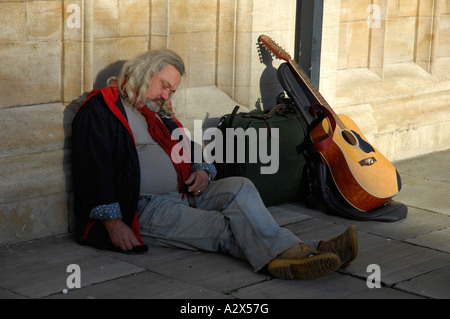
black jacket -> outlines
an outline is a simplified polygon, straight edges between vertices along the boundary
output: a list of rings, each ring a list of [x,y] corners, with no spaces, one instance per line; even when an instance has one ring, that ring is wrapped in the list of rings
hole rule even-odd
[[[137,215],[137,207],[139,199],[140,181],[140,167],[133,135],[129,126],[124,107],[116,91],[113,87],[100,90],[94,90],[80,108],[72,123],[72,170],[75,204],[75,215],[77,223],[77,238],[80,243],[103,249],[115,249],[110,240],[106,229],[101,222],[90,218],[92,208],[99,206],[118,202],[122,213],[122,219],[134,232],[137,238],[142,244]]]

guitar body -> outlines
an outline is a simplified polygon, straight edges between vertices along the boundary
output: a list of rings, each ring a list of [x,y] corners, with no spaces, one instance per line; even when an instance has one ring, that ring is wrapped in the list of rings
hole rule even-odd
[[[354,122],[348,117],[343,115],[339,115],[339,119],[345,124],[346,129],[342,131],[339,127],[334,131],[333,138],[330,146],[326,150],[320,151],[321,156],[326,162],[329,168],[335,183],[341,194],[347,201],[350,204],[357,209],[364,212],[377,208],[396,195],[401,190],[401,182],[400,177],[395,168],[384,156],[368,143],[360,130]],[[329,136],[331,131],[328,119],[325,119],[311,131],[311,138],[314,143],[323,140]]]

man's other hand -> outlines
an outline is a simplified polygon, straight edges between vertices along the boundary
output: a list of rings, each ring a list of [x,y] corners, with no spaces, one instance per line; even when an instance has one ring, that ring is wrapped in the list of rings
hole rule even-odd
[[[124,251],[129,251],[133,249],[133,247],[140,246],[140,244],[133,232],[131,228],[126,225],[120,218],[115,220],[107,221],[103,221],[103,224],[107,230],[111,241],[115,247]]]
[[[189,185],[188,190],[191,193],[195,196],[199,196],[200,195],[205,191],[209,184],[209,176],[207,172],[203,170],[199,170],[191,174],[186,180],[185,185]]]

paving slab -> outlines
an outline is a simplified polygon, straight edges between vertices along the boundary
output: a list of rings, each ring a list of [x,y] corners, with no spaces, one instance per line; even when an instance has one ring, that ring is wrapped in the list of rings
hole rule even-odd
[[[367,271],[369,265],[379,265],[381,273],[381,282],[386,286],[391,287],[399,283],[436,270],[450,264],[450,255],[446,253],[383,237],[362,232],[359,232],[359,242],[360,250],[357,258],[347,270],[352,275],[366,278],[370,275]]]
[[[0,288],[28,298],[39,298],[60,292],[67,287],[67,280],[73,271],[67,272],[67,266],[74,264],[79,265],[81,269],[81,286],[87,286],[97,283],[144,271],[144,269],[124,261],[112,257],[105,253],[99,254],[93,249],[78,245],[71,236],[63,238],[52,238],[6,247],[0,249]]]
[[[269,207],[268,209],[277,223],[281,226],[285,226],[290,224],[303,221],[311,218],[310,214],[308,214],[308,210],[306,208],[292,205],[283,205],[279,206]]]
[[[187,283],[191,283],[222,294],[226,294],[229,292],[241,287],[254,284],[268,279],[270,276],[260,273],[255,273],[248,263],[227,255],[219,253],[213,253],[186,251],[168,248],[166,249],[167,254],[162,254],[156,259],[152,254],[152,249],[146,254],[139,256],[119,256],[118,258],[125,260],[162,275]],[[181,254],[170,253],[170,250],[184,252]]]
[[[322,212],[318,211],[315,212],[315,219],[316,219],[343,225],[353,224],[357,226],[358,230],[392,239],[403,240],[426,234],[443,228],[450,227],[450,217],[446,215],[408,206],[408,215],[405,219],[391,223],[392,222],[362,221],[349,221],[340,217],[328,215]]]
[[[432,180],[440,182],[449,183],[450,181],[450,172],[449,151],[443,151],[429,154],[422,156],[396,162],[394,164],[397,169],[400,173],[402,177],[407,175],[419,177],[419,178],[428,180]],[[403,181],[406,185],[405,181]]]
[[[50,296],[49,299],[221,299],[230,298],[229,296],[212,291],[200,286],[187,283],[152,272],[147,271],[139,273],[92,285],[79,289],[69,290],[66,294],[60,293]]]
[[[410,184],[405,185],[400,193],[396,196],[396,200],[400,202],[407,203],[411,207],[415,207],[430,211],[448,215],[450,216],[450,184],[438,181],[421,179],[420,181]]]
[[[440,299],[450,299],[450,265],[446,266],[426,274],[411,279],[411,280],[400,283],[396,285],[396,288],[400,289],[406,292],[411,292],[425,296],[429,298]]]
[[[337,273],[335,273],[326,277],[308,280],[282,280],[274,279],[256,285],[243,288],[232,295],[235,297],[245,299],[340,299],[410,299],[421,298],[416,295],[385,287],[377,288],[369,288],[365,280]]]
[[[7,289],[0,288],[0,299],[27,299],[26,297],[18,294],[17,293],[6,290]]]
[[[396,200],[405,203],[410,207],[415,207],[434,212],[450,215],[450,163],[449,158],[450,154],[449,150],[430,154],[398,162],[394,164],[402,177],[403,187],[400,193],[396,196]]]
[[[300,223],[290,224],[285,227],[293,232],[298,237],[304,242],[308,244],[322,240],[327,240],[335,237],[339,235],[345,231],[348,227],[354,224],[352,220],[342,219],[339,224],[334,222],[316,218],[311,218]]]
[[[449,253],[450,253],[450,227],[446,227],[446,228],[433,231],[413,238],[409,238],[404,241],[422,246],[431,248]]]

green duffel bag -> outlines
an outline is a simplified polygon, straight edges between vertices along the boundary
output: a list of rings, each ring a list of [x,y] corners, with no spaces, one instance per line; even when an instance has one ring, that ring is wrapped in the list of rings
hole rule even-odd
[[[257,188],[266,206],[300,200],[304,168],[306,164],[307,151],[306,131],[298,118],[295,107],[287,104],[279,104],[268,112],[254,111],[247,113],[238,113],[239,106],[230,114],[223,116],[218,126],[223,135],[223,143],[216,143],[215,152],[221,151],[223,156],[217,156],[215,163],[218,173],[216,179],[234,176],[243,176],[249,178]],[[218,161],[217,157],[223,159]]]

